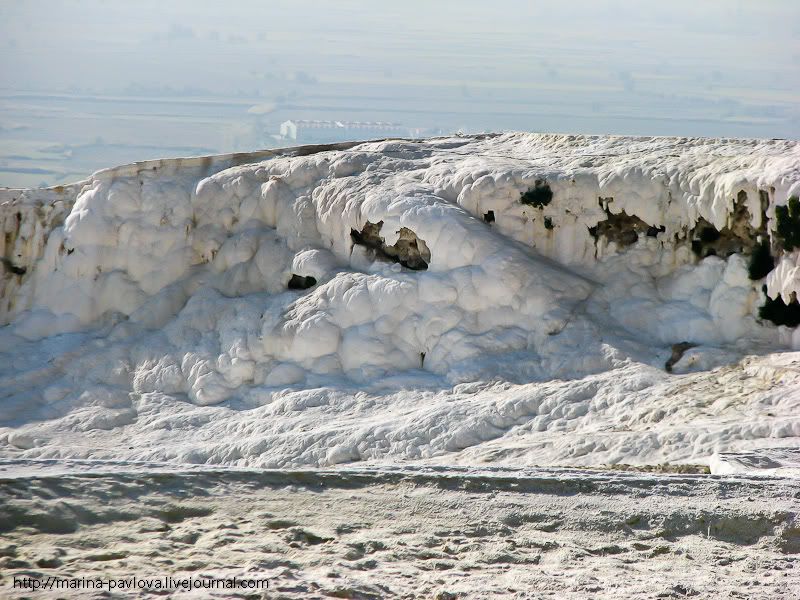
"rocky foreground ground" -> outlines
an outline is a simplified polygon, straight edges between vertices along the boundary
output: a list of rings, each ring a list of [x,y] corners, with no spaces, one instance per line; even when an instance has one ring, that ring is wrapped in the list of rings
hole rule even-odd
[[[0,597],[164,597],[164,592],[36,591],[13,589],[13,578],[171,576],[269,578],[268,591],[175,592],[169,597],[337,598],[796,598],[800,592],[800,485],[796,480],[762,477],[627,473],[560,469],[501,469],[407,468],[286,471],[197,470],[185,472],[133,472],[122,468],[76,472],[5,462],[0,470]]]

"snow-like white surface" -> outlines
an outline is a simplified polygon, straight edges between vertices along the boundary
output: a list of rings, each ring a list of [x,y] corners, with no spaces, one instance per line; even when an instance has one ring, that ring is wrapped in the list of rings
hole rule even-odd
[[[800,478],[800,448],[794,447],[785,448],[778,447],[774,448],[766,448],[751,452],[725,452],[713,455],[710,461],[711,468],[716,474],[726,475],[756,471],[761,474],[793,477]]]
[[[6,251],[27,273],[2,280],[0,343],[0,443],[6,456],[93,458],[255,466],[324,465],[353,461],[499,462],[537,464],[705,462],[716,452],[800,446],[800,361],[798,332],[757,319],[764,281],[749,281],[745,256],[694,258],[686,237],[701,217],[720,230],[731,222],[736,197],[744,190],[752,228],[774,230],[774,210],[800,191],[800,146],[796,142],[507,134],[417,142],[391,141],[343,145],[336,149],[152,162],[103,171],[69,189],[0,192]],[[379,259],[351,239],[351,231],[381,221],[386,246],[396,243],[401,228],[412,230],[431,252],[428,270],[416,271]],[[589,229],[608,217],[606,211],[636,216],[660,231],[624,248],[592,236]],[[786,254],[766,281],[769,295],[788,298],[799,289],[795,254]],[[554,200],[542,209],[520,203],[520,194],[542,179],[550,185]],[[663,370],[673,343],[695,343],[669,374]],[[292,274],[315,277],[318,285],[304,291],[286,290]],[[760,191],[770,200],[762,215]]]

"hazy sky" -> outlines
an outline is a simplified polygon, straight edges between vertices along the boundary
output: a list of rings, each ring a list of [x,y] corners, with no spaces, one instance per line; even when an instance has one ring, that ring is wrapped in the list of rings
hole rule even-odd
[[[237,1],[168,0],[105,1],[99,0],[0,1],[0,37],[4,46],[0,87],[15,90],[52,90],[75,88],[107,92],[124,92],[132,81],[147,86],[198,87],[223,94],[257,90],[270,93],[263,74],[301,69],[323,80],[381,85],[399,76],[404,81],[442,85],[458,80],[478,86],[496,85],[499,78],[522,87],[538,76],[542,61],[555,69],[564,68],[564,86],[595,74],[601,80],[627,70],[645,85],[666,69],[688,91],[702,93],[701,84],[716,71],[719,82],[754,90],[763,85],[798,93],[800,66],[800,3],[795,0],[546,1],[404,0],[400,2],[295,0]]]
[[[2,167],[13,173],[12,157],[32,157],[43,149],[35,144],[86,145],[100,139],[105,143],[141,148],[147,154],[182,148],[223,152],[267,145],[279,121],[290,118],[389,120],[421,132],[508,130],[800,138],[800,0],[565,0],[555,1],[487,0],[317,1],[313,0],[205,1],[0,0],[0,184],[4,183]]]

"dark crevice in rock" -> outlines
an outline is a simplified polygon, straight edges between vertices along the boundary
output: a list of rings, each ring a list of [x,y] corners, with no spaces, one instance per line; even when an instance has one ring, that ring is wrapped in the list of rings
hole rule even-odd
[[[360,232],[351,228],[351,238],[355,244],[362,245],[366,247],[377,251],[382,250],[384,243],[384,239],[379,234],[384,222],[382,220],[375,224],[368,221]]]
[[[745,239],[750,241],[750,248],[755,244],[757,236],[767,234],[767,222],[766,213],[769,203],[769,196],[763,191],[758,192],[760,201],[758,209],[760,213],[761,221],[759,228],[755,228],[750,224],[752,216],[747,206],[748,195],[744,190],[740,190],[734,203],[734,210],[731,216],[729,227],[734,234],[740,238]]]
[[[288,289],[298,290],[302,290],[307,289],[316,285],[317,281],[314,277],[310,276],[304,276],[293,274],[289,281],[287,285]]]
[[[547,230],[551,230],[554,229],[555,225],[553,222],[551,217],[547,216],[544,219],[544,226]]]
[[[756,241],[755,233],[752,238],[747,235],[743,236],[726,226],[720,231],[701,217],[692,231],[691,238],[691,249],[700,259],[710,256],[728,257],[734,254],[745,254],[751,251]]]
[[[792,196],[785,206],[775,206],[777,240],[785,251],[790,251],[800,246],[800,199],[796,196]]]
[[[351,228],[351,238],[355,244],[362,245],[374,251],[376,258],[397,262],[403,266],[413,270],[426,270],[431,259],[431,254],[425,242],[421,239],[410,229],[403,227],[398,232],[399,238],[395,244],[390,246],[386,245],[384,238],[380,236],[380,231],[383,225],[383,221],[374,224],[368,221],[360,232]]]
[[[700,231],[699,240],[704,244],[712,244],[720,239],[721,235],[715,228],[708,226],[710,227],[705,227]]]
[[[483,218],[484,222],[488,223],[492,223],[495,222],[495,215],[493,210],[490,210],[484,214]]]
[[[717,254],[716,249],[712,247],[710,248],[704,248],[703,243],[699,240],[691,240],[691,249],[694,254],[699,258],[704,258],[707,256],[716,256]]]
[[[532,206],[541,209],[548,205],[552,201],[553,193],[548,183],[544,180],[536,180],[533,187],[529,187],[527,191],[523,192],[520,197],[520,202],[523,204]]]
[[[696,346],[697,345],[685,341],[673,345],[671,349],[672,353],[670,357],[665,364],[665,370],[671,373],[675,364],[680,361],[686,351]]]
[[[394,245],[384,247],[384,252],[392,258],[397,260],[400,264],[408,268],[416,270],[423,270],[427,269],[431,256],[428,248],[424,241],[418,238],[414,232],[407,228],[401,228],[399,232],[400,237]]]
[[[27,271],[27,267],[20,267],[13,264],[9,259],[0,256],[0,261],[6,270],[11,273],[17,275],[24,275]]]
[[[764,192],[760,192],[761,225],[758,229],[751,225],[751,215],[747,205],[748,194],[742,190],[738,194],[734,204],[734,208],[727,225],[720,230],[701,217],[689,235],[692,250],[700,259],[710,256],[718,256],[726,258],[734,254],[741,254],[746,255],[755,253],[757,248],[761,244],[760,239],[766,239],[766,209],[768,202],[768,195]]]
[[[751,280],[759,280],[763,278],[774,269],[775,263],[773,256],[770,253],[769,243],[765,240],[755,247],[752,253],[748,267],[748,275]]]
[[[614,242],[621,247],[629,246],[637,242],[640,236],[649,235],[650,230],[654,228],[635,215],[628,215],[624,210],[619,213],[615,214],[606,209],[607,219],[596,224],[596,226],[589,228],[590,234],[597,239],[602,236],[610,242]]]
[[[776,325],[784,325],[791,328],[797,327],[800,323],[800,305],[795,294],[792,294],[791,300],[788,304],[779,296],[774,300],[767,296],[764,305],[760,307],[759,312],[760,318],[770,321]],[[767,289],[764,285],[762,289],[766,295]]]

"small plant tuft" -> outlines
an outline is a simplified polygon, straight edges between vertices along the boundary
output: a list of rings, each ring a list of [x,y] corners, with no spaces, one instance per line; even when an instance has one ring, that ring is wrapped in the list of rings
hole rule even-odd
[[[553,193],[548,183],[544,180],[536,180],[534,186],[529,188],[526,192],[522,193],[520,197],[520,202],[526,205],[530,205],[535,207],[541,209],[550,204],[553,197]]]

